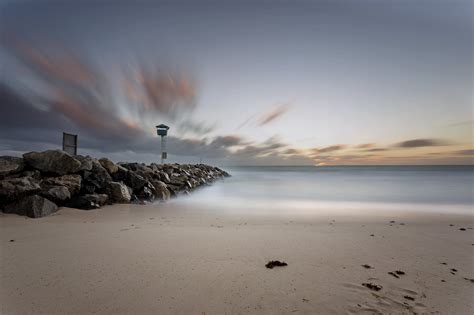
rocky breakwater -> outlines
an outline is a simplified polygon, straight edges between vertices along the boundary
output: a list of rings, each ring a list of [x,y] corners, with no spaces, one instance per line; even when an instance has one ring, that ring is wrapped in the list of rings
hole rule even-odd
[[[103,205],[117,203],[137,203],[152,202],[158,200],[166,200],[181,193],[188,193],[192,190],[202,185],[207,185],[217,180],[231,175],[216,167],[202,164],[192,165],[169,164],[161,165],[153,163],[149,165],[141,163],[115,163],[106,158],[97,159],[87,156],[72,156],[65,152],[58,150],[24,153],[23,158],[6,156],[0,157],[0,209],[6,213],[14,213],[35,218],[46,216],[57,211],[59,206],[63,206],[87,210],[99,208]]]

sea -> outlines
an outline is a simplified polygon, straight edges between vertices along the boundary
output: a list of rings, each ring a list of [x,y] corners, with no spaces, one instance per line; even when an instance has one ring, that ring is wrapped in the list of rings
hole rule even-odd
[[[428,211],[466,214],[474,214],[474,166],[305,166],[249,166],[247,167],[222,167],[233,176],[217,182],[210,186],[198,189],[185,198],[177,198],[174,202],[196,206],[219,208],[223,210],[242,212],[246,211],[263,214],[276,213],[299,212],[309,214],[324,211],[328,212],[349,209],[356,212],[366,209],[377,211],[397,211],[401,210]]]

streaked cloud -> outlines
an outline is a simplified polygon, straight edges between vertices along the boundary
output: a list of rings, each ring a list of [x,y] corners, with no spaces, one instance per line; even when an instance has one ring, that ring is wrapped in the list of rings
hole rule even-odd
[[[261,126],[268,124],[274,121],[279,118],[287,112],[290,108],[290,104],[286,103],[278,106],[260,116],[258,120],[258,125]]]
[[[395,147],[402,148],[418,148],[425,147],[442,146],[451,145],[448,141],[440,139],[411,139],[413,140],[408,140],[400,142],[396,144],[395,143]]]
[[[321,148],[315,148],[311,150],[315,153],[321,154],[319,153],[328,153],[342,150],[346,148],[346,145],[338,144],[339,145],[334,145]]]
[[[371,148],[375,146],[375,143],[364,143],[366,144],[361,144],[354,146],[355,148],[360,149],[364,149]]]

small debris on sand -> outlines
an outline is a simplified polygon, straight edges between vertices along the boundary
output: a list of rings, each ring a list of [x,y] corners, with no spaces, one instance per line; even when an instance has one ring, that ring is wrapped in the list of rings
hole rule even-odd
[[[464,277],[464,279],[471,282],[472,283],[474,283],[474,279],[471,279]]]
[[[454,268],[452,268],[451,271],[453,272],[457,272],[458,270]]]
[[[10,239],[10,242],[15,242],[15,240],[14,239]]]
[[[406,295],[405,295],[404,298],[408,300],[414,301],[416,299],[410,296]]]
[[[458,230],[462,231],[466,231],[466,229],[465,228],[461,228]]]
[[[304,302],[309,302],[309,300],[304,298],[301,300]]]
[[[370,290],[379,291],[383,288],[381,285],[379,285],[371,283],[362,283],[362,285],[370,289]]]
[[[371,267],[371,266],[367,264],[365,264],[361,265],[361,266],[367,269],[371,269],[374,267]]]
[[[451,224],[449,224],[450,227],[451,225],[451,227],[455,225]]]
[[[387,273],[389,274],[396,278],[401,278],[398,276],[405,275],[405,272],[400,270],[395,270],[397,271],[389,272]]]
[[[442,282],[446,282],[443,278],[441,281]]]
[[[370,234],[371,237],[372,235],[372,237],[376,235],[372,234]]]
[[[287,263],[286,262],[282,262],[277,260],[273,261],[269,261],[265,266],[269,269],[273,269],[275,267],[280,267],[287,266]]]
[[[446,265],[448,264],[446,262],[442,262],[439,264]]]
[[[394,223],[397,222],[393,220],[391,221],[390,222],[390,223]]]

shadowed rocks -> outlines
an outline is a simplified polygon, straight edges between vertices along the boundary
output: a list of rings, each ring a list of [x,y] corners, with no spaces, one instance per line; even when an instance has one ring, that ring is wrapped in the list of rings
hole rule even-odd
[[[97,159],[87,156],[72,156],[65,152],[57,150],[25,153],[23,158],[7,157],[0,157],[0,208],[5,212],[34,217],[39,217],[51,214],[57,210],[57,206],[65,206],[87,210],[96,209],[106,204],[119,203],[138,203],[151,202],[155,200],[164,201],[181,193],[186,194],[202,185],[208,185],[214,181],[231,175],[219,168],[203,164],[193,165],[165,164],[121,163],[117,164],[106,158]]]
[[[57,205],[45,198],[38,195],[32,195],[20,199],[12,203],[6,205],[3,211],[6,213],[15,213],[20,215],[24,215],[33,218],[38,218],[50,215],[58,210]]]

